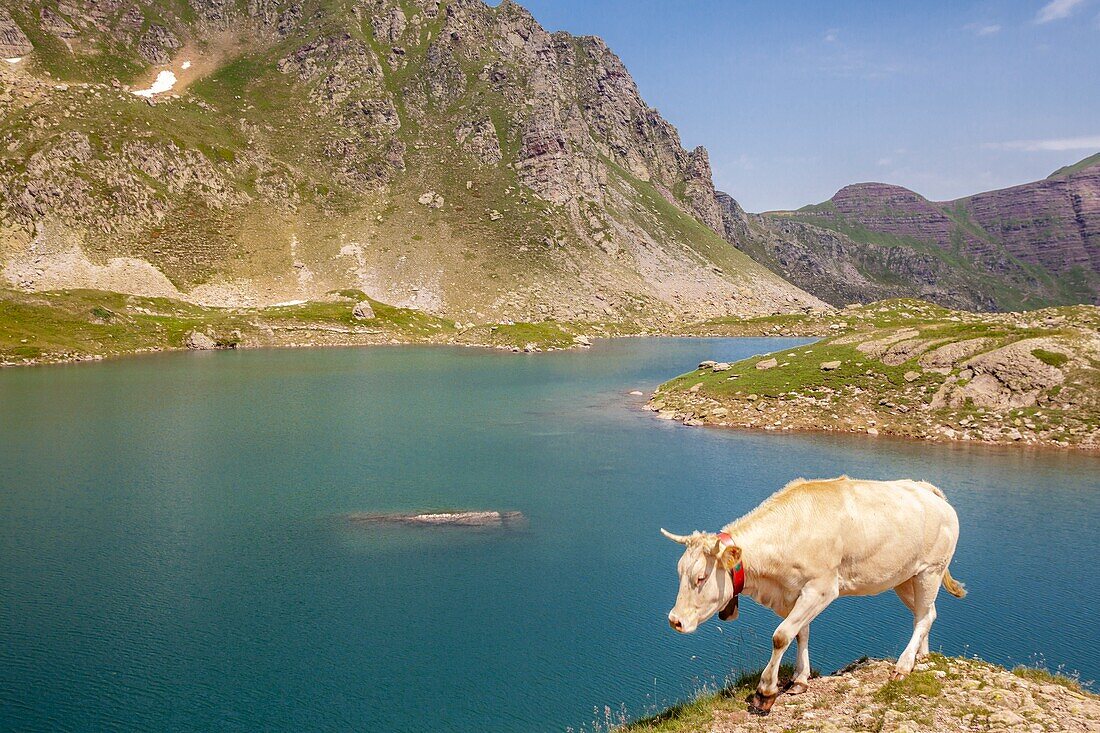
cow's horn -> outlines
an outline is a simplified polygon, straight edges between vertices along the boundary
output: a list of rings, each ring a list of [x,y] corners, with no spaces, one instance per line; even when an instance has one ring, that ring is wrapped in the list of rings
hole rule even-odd
[[[669,532],[663,528],[661,528],[660,531],[662,535],[671,540],[680,544],[687,545],[689,537],[674,534]]]

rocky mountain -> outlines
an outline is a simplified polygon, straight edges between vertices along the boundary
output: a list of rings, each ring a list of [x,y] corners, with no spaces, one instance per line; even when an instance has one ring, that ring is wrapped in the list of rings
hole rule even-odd
[[[725,205],[726,233],[745,251],[777,273],[835,305],[887,297],[916,296],[950,307],[986,310],[1007,310],[1055,304],[1100,302],[1100,154],[1058,171],[1041,181],[946,202],[932,202],[905,188],[881,183],[863,183],[844,187],[827,202],[790,212],[771,212],[754,218]]]
[[[675,129],[644,101],[622,62],[599,38],[547,32],[519,4],[506,0],[497,7],[473,0],[14,0],[0,12],[0,195],[0,284],[28,291],[81,287],[179,299],[205,305],[262,306],[291,300],[322,299],[337,288],[358,288],[377,301],[476,320],[545,318],[664,322],[681,317],[798,310],[823,304],[730,246],[705,149],[684,150]]]

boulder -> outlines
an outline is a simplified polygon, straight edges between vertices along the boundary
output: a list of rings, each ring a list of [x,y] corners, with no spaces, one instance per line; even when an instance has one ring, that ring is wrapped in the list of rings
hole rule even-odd
[[[837,360],[820,363],[820,369],[823,371],[831,371],[839,369],[841,365],[841,361]]]
[[[921,374],[916,371],[907,371],[903,377],[906,382],[911,382],[915,381],[920,378]]]
[[[718,372],[727,371],[731,369],[731,364],[724,362],[719,362],[714,364],[712,368],[713,372]]]
[[[196,330],[188,333],[185,339],[185,347],[191,350],[210,350],[218,348],[215,340],[205,333]]]
[[[580,346],[586,347],[590,347],[591,343],[588,337],[583,335],[577,335],[573,337],[573,343]]]
[[[367,320],[374,319],[376,315],[372,307],[368,301],[362,301],[355,304],[352,312],[353,316],[356,320]]]
[[[767,370],[775,367],[779,364],[775,357],[763,360],[756,363],[755,368],[759,370]]]
[[[717,363],[716,361],[712,360],[704,360],[698,365],[698,369],[712,369]]]

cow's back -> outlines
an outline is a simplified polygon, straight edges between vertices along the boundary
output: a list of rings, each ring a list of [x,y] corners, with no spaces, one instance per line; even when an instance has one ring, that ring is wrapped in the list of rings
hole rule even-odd
[[[836,571],[841,577],[842,594],[877,592],[890,588],[924,568],[947,563],[952,556],[958,536],[958,519],[942,492],[931,484],[909,480],[867,481],[842,477],[830,480],[793,482],[733,526],[751,534],[753,544],[771,543],[770,561],[780,550],[790,564],[809,576]]]

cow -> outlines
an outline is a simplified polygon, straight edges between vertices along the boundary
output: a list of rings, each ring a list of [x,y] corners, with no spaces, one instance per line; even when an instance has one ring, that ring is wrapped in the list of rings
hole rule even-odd
[[[912,636],[897,661],[892,678],[901,679],[913,670],[917,658],[928,653],[928,632],[937,615],[935,602],[941,583],[951,595],[963,598],[967,591],[948,571],[958,540],[959,518],[941,490],[924,481],[900,480],[886,481],[856,480],[843,476],[828,480],[795,480],[718,533],[698,532],[683,537],[661,529],[662,535],[687,547],[678,563],[680,583],[675,605],[668,615],[669,625],[678,632],[690,633],[717,612],[721,620],[735,620],[738,614],[738,598],[743,593],[783,618],[772,636],[773,651],[750,703],[750,712],[767,715],[779,694],[778,675],[781,658],[793,640],[797,639],[797,662],[787,691],[796,695],[807,691],[810,673],[808,641],[810,623],[839,596],[875,595],[892,588],[915,616]]]

